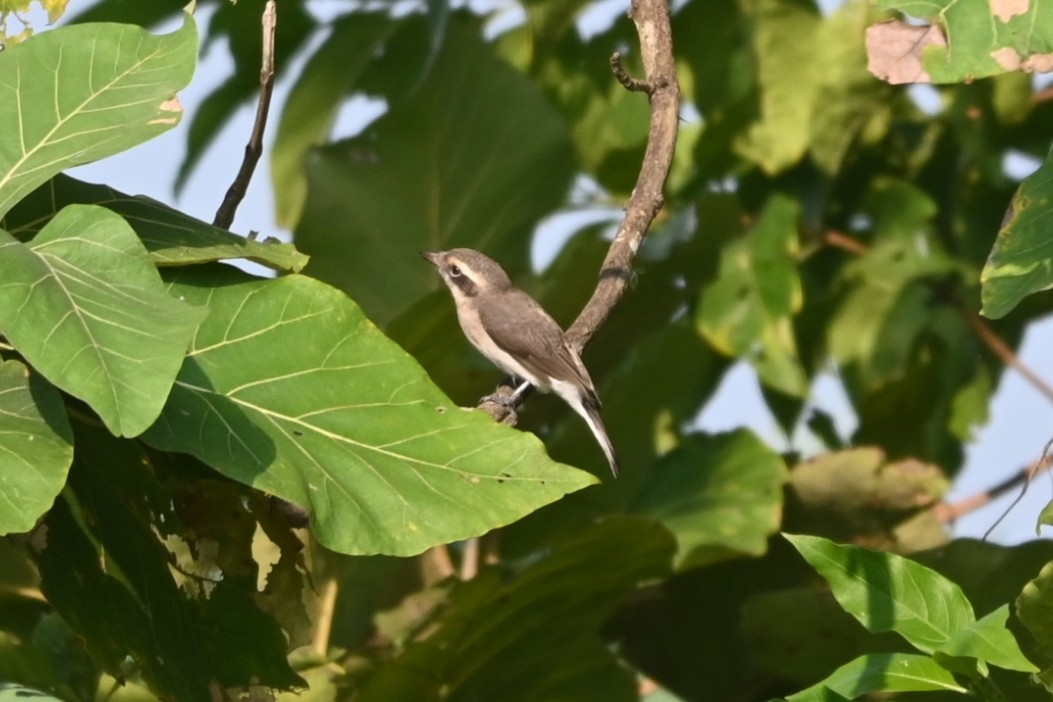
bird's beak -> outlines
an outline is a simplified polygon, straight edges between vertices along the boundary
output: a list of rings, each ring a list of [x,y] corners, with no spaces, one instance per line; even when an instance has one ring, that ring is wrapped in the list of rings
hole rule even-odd
[[[440,267],[442,262],[443,252],[431,252],[421,251],[420,256],[436,267]]]

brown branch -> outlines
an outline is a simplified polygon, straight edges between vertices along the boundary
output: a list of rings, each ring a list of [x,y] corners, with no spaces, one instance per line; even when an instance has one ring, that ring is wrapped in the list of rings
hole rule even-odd
[[[679,89],[673,52],[669,0],[633,0],[629,15],[636,26],[640,41],[641,57],[647,77],[644,81],[632,78],[621,65],[621,56],[615,52],[610,61],[612,70],[619,82],[629,90],[647,92],[651,106],[651,117],[648,140],[639,176],[625,209],[625,213],[601,268],[598,284],[591,298],[567,332],[567,340],[579,352],[606,321],[633,279],[632,264],[651,224],[664,204],[663,188],[673,160],[679,121]],[[485,398],[477,406],[499,422],[515,424],[517,416],[513,407]],[[508,397],[515,390],[507,378],[493,395]]]
[[[996,355],[1007,365],[1014,369],[1048,399],[1053,403],[1053,388],[1019,359],[1017,355],[978,314],[971,313],[959,302],[958,307],[978,338]]]
[[[224,229],[229,229],[233,221],[237,209],[244,197],[258,162],[263,152],[263,136],[265,131],[273,89],[275,72],[274,65],[275,30],[276,26],[276,0],[268,0],[262,16],[263,36],[263,46],[260,79],[261,87],[254,124],[239,171],[216,213],[213,224]]]
[[[568,341],[580,351],[604,323],[627,290],[632,278],[632,264],[651,224],[663,205],[663,188],[672,163],[678,130],[680,93],[673,53],[669,0],[633,0],[629,15],[636,26],[640,41],[641,56],[646,75],[646,81],[633,81],[631,85],[646,85],[651,105],[651,117],[648,140],[640,173],[625,209],[625,213],[602,266],[597,287],[588,303],[567,332]],[[617,63],[612,56],[612,68]]]
[[[1053,467],[1053,457],[1049,452],[1053,444],[1053,439],[1046,444],[1041,458],[994,486],[976,494],[964,498],[954,503],[941,503],[934,508],[934,514],[941,523],[952,523],[961,517],[985,506],[1019,486],[1021,490],[1011,503],[986,531],[983,537],[986,540],[994,530],[1024,497],[1034,476]]]

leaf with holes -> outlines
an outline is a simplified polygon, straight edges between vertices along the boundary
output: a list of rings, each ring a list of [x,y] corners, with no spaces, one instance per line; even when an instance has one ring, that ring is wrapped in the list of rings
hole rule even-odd
[[[25,359],[53,384],[90,404],[113,434],[133,437],[148,428],[159,415],[195,329],[205,313],[166,295],[158,273],[137,236],[119,216],[102,208],[78,205],[64,208],[27,246],[0,229],[0,330]]]
[[[550,461],[535,436],[494,423],[486,414],[456,408],[409,355],[382,334],[346,295],[318,281],[294,275],[272,280],[252,279],[225,266],[182,268],[173,276],[172,294],[209,307],[209,317],[199,330],[160,419],[143,437],[161,449],[189,452],[230,477],[308,508],[316,537],[326,546],[345,553],[411,555],[438,544],[479,535],[597,481],[591,475]]]
[[[174,94],[189,83],[196,63],[197,35],[193,21],[187,18],[182,28],[166,36],[155,36],[134,25],[94,24],[65,27],[44,33],[0,53],[0,217],[19,200],[61,170],[118,153],[172,128],[179,122],[182,110]]]

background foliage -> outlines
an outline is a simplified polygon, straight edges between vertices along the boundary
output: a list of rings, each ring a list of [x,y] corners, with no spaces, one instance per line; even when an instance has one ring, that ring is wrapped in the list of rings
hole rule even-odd
[[[552,397],[531,397],[517,431],[461,408],[492,389],[498,376],[462,339],[446,290],[415,252],[463,245],[487,251],[566,325],[592,292],[609,222],[581,227],[541,272],[530,266],[534,231],[554,213],[616,209],[634,185],[647,137],[648,103],[613,80],[607,61],[616,49],[639,74],[632,24],[624,16],[578,28],[592,2],[536,0],[474,11],[442,2],[348,4],[333,12],[290,0],[278,2],[278,70],[304,56],[288,100],[276,108],[272,169],[276,212],[295,244],[233,234],[150,200],[74,179],[62,171],[123,151],[177,125],[188,135],[183,183],[235,111],[257,92],[262,0],[201,0],[212,20],[158,36],[148,28],[179,15],[181,2],[102,0],[57,29],[9,37],[0,59],[0,533],[0,699],[31,686],[64,700],[217,700],[237,697],[322,700],[849,700],[880,691],[929,698],[1048,699],[1053,649],[1049,621],[1052,545],[1041,541],[1010,548],[947,537],[941,502],[1006,368],[992,336],[1015,348],[1028,324],[1048,314],[1051,273],[1043,217],[1050,202],[1048,164],[1020,184],[1005,172],[1008,154],[1043,159],[1049,148],[1050,100],[1020,68],[1042,66],[1053,23],[1036,9],[1010,10],[978,0],[931,5],[853,0],[826,14],[810,0],[689,0],[675,6],[674,44],[686,106],[664,210],[639,256],[636,285],[585,353],[625,472],[614,482],[582,421]],[[748,429],[707,435],[693,421],[737,360],[753,367],[769,407],[786,435],[807,427],[816,450],[780,454]],[[185,124],[175,95],[191,81],[200,47],[226,42],[236,68]],[[849,437],[809,402],[818,372],[835,369],[860,423]],[[386,112],[353,138],[329,138],[342,105],[362,94],[385,102]],[[941,82],[936,105],[922,105],[900,84],[923,76]],[[246,258],[276,271],[258,278],[218,262]],[[5,20],[28,4],[0,2]]]

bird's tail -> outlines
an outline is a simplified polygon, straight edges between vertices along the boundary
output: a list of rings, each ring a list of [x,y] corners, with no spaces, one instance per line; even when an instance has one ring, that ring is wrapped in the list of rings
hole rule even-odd
[[[603,421],[598,406],[590,402],[582,402],[580,414],[585,419],[606,457],[615,478],[619,475],[620,466],[618,458]]]
[[[564,381],[552,380],[552,390],[571,406],[575,412],[584,418],[608,460],[611,469],[614,476],[618,478],[620,465],[614,448],[608,436],[607,431],[599,411],[599,403],[591,389],[590,381],[588,395],[580,385]]]

